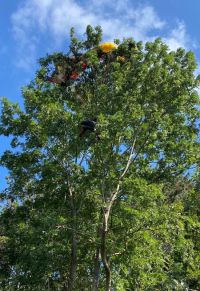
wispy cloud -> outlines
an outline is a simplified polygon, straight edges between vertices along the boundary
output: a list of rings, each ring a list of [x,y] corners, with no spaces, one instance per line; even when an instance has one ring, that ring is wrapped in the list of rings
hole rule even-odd
[[[169,46],[172,50],[175,50],[180,47],[184,47],[187,48],[190,40],[188,34],[187,36],[186,28],[183,22],[178,22],[176,27],[173,29],[172,30],[167,37],[164,37],[164,40]]]
[[[78,33],[83,33],[87,24],[98,25],[102,26],[107,37],[121,37],[125,35],[133,35],[135,33],[144,37],[147,32],[153,29],[158,29],[162,28],[164,24],[151,6],[145,6],[133,7],[130,1],[119,1],[110,3],[106,1],[88,1],[86,5],[83,1],[81,4],[75,1],[69,0],[59,0],[55,1],[49,0],[43,0],[39,1],[35,0],[27,0],[13,15],[12,17],[14,29],[19,29],[26,31],[32,27],[36,26],[40,31],[48,30],[58,39],[64,36],[72,25],[76,28]]]
[[[43,41],[43,36],[48,34],[49,42],[53,43],[52,49],[56,49],[65,40],[71,26],[73,26],[78,34],[83,34],[88,23],[94,26],[101,25],[103,29],[105,39],[122,38],[131,36],[138,40],[146,41],[151,39],[155,36],[162,35],[162,29],[166,27],[165,21],[160,18],[153,7],[149,5],[141,5],[137,6],[129,0],[106,1],[104,0],[92,0],[85,2],[81,2],[70,0],[28,0],[20,2],[22,4],[12,16],[13,31],[17,45],[20,58],[18,65],[24,68],[28,68],[36,57],[37,49]],[[165,40],[173,50],[180,46],[186,46],[188,41],[186,29],[183,23],[178,23],[177,27],[173,28],[169,35],[165,36]]]

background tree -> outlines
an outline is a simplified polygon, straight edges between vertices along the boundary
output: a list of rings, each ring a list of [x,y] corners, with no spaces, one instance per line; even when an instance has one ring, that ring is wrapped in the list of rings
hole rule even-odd
[[[171,51],[160,39],[144,44],[135,42],[132,38],[100,45],[102,35],[101,28],[88,26],[86,30],[86,40],[79,41],[71,29],[71,42],[68,53],[55,53],[39,60],[40,66],[33,82],[23,88],[24,111],[6,99],[2,99],[2,107],[0,131],[3,135],[12,137],[12,151],[6,151],[1,158],[1,164],[9,169],[8,188],[0,195],[11,202],[1,213],[0,265],[2,290],[180,290],[194,289],[199,287],[199,232],[198,209],[194,201],[198,201],[198,178],[192,178],[190,167],[198,166],[199,154],[198,130],[199,110],[199,97],[195,90],[199,81],[194,75],[196,64],[193,54],[182,49]],[[85,120],[96,120],[93,129],[80,134]]]

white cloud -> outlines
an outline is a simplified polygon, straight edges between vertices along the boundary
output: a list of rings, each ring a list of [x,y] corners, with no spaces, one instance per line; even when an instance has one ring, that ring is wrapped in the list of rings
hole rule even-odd
[[[145,32],[152,29],[158,29],[162,28],[165,24],[165,22],[161,20],[160,19],[153,8],[154,7],[148,6],[144,6],[139,9],[129,10],[128,15],[128,16],[130,19],[134,19],[135,21],[136,28],[142,32],[144,31]]]
[[[169,35],[165,38],[164,39],[164,40],[169,46],[172,50],[175,50],[180,47],[185,47],[186,49],[189,43],[189,36],[187,35],[186,28],[183,22],[178,22],[177,27],[173,29]]]
[[[32,36],[26,32],[28,31],[24,29],[19,26],[15,26],[17,27],[14,27],[14,35],[16,42],[16,51],[18,56],[16,60],[15,61],[16,66],[28,71],[29,69],[32,65],[35,60],[36,53],[37,47],[36,49],[37,40],[35,36]]]
[[[148,5],[135,6],[131,0],[118,0],[109,2],[105,0],[92,0],[85,2],[81,2],[70,0],[26,0],[22,0],[22,4],[12,16],[13,30],[17,44],[21,57],[20,61],[17,65],[30,67],[32,61],[36,58],[37,48],[43,40],[44,33],[50,37],[52,45],[52,49],[58,48],[61,43],[66,40],[70,27],[75,27],[77,34],[83,34],[87,25],[90,24],[94,26],[101,25],[103,29],[105,39],[110,39],[128,37],[133,37],[137,40],[141,40],[145,41],[150,40],[156,36],[162,34],[162,28],[166,27],[166,23],[160,19],[153,7]],[[165,39],[171,48],[175,49],[180,46],[186,46],[188,39],[184,24],[179,23]]]

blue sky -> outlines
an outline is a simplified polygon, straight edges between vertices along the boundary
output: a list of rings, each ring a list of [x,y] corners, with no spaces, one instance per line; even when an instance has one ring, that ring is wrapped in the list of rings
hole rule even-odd
[[[96,25],[101,25],[104,31],[104,40],[110,40],[116,38],[133,37],[137,40],[147,41],[159,36],[167,43],[172,50],[179,47],[183,47],[188,50],[193,50],[196,56],[198,62],[200,65],[200,36],[199,32],[200,22],[200,0],[153,0],[149,1],[129,0],[117,0],[113,1],[97,0],[77,1],[79,0],[21,0],[15,1],[1,0],[0,5],[0,62],[1,66],[0,75],[0,96],[5,96],[14,102],[19,102],[22,106],[23,102],[20,88],[31,80],[37,67],[37,59],[45,55],[54,51],[67,50],[69,30],[72,25],[76,30],[78,34],[83,34],[87,24]],[[0,189],[5,188],[5,182],[6,170],[0,167]],[[9,147],[8,140],[0,136],[0,154]]]

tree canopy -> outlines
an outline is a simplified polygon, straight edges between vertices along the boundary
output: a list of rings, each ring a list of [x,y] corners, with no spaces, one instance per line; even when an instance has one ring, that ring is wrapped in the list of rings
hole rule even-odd
[[[67,53],[56,52],[39,60],[39,68],[33,81],[22,89],[24,101],[24,110],[4,98],[2,102],[2,108],[0,120],[0,134],[12,137],[11,150],[4,151],[0,161],[9,171],[8,186],[0,195],[7,203],[0,215],[0,282],[1,290],[169,290],[181,290],[196,289],[200,287],[199,224],[199,97],[196,91],[200,79],[194,73],[197,66],[193,53],[180,48],[172,52],[160,38],[145,44],[130,38],[121,41],[117,39],[112,43],[102,43],[102,31],[100,27],[93,28],[88,26],[83,41],[77,38],[73,29],[71,31],[71,42]]]

